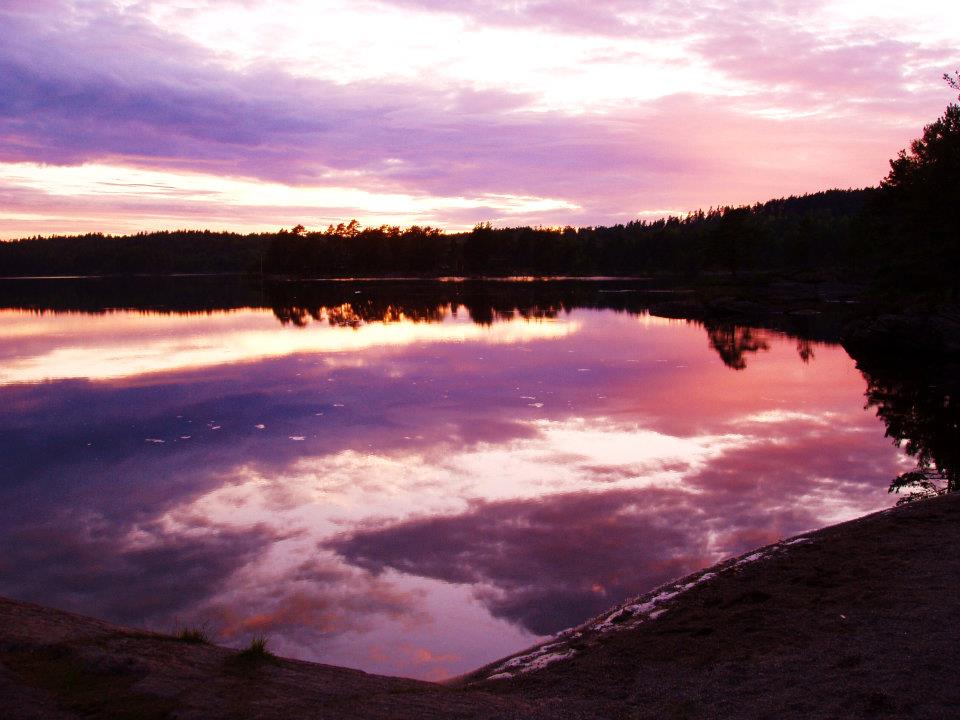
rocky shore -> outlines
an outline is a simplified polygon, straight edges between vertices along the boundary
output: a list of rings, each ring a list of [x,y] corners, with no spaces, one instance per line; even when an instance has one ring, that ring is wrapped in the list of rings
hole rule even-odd
[[[246,658],[234,650],[111,625],[99,621],[12,600],[0,600],[0,715],[11,720],[86,718],[485,718],[867,718],[884,717],[943,718],[960,713],[960,688],[952,681],[960,650],[954,619],[959,609],[960,559],[952,546],[960,537],[960,496],[949,495],[896,508],[761,548],[641,595],[552,640],[445,684],[376,676],[354,670],[272,657]]]

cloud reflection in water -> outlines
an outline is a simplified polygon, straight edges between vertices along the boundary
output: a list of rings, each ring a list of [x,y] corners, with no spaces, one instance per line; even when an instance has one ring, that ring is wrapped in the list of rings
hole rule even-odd
[[[178,623],[208,622],[223,641],[239,643],[254,632],[267,632],[281,652],[387,672],[433,677],[464,671],[585,618],[660,582],[749,547],[887,505],[884,482],[904,464],[875,419],[863,409],[864,382],[840,347],[819,346],[809,364],[796,357],[795,340],[758,330],[750,337],[766,351],[746,355],[743,370],[731,371],[710,349],[702,327],[607,311],[580,310],[548,321],[497,321],[488,329],[451,314],[438,324],[282,327],[267,313],[248,311],[208,318],[122,314],[94,317],[3,313],[3,328],[28,323],[31,341],[13,348],[23,332],[0,344],[9,379],[31,380],[0,386],[0,450],[6,467],[0,488],[0,593],[135,624],[167,629]],[[61,371],[64,351],[87,364]]]

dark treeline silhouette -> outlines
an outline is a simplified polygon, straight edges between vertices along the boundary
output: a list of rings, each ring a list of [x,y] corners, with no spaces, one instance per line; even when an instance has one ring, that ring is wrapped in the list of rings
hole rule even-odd
[[[854,265],[858,251],[852,230],[856,216],[872,192],[868,190],[833,190],[800,197],[790,197],[748,207],[724,207],[650,222],[638,221],[606,227],[566,228],[521,227],[495,228],[484,222],[467,233],[445,233],[436,228],[415,226],[403,229],[391,225],[365,229],[355,221],[311,233],[301,226],[271,234],[212,233],[186,230],[121,236],[87,235],[75,237],[36,238],[0,243],[0,276],[244,273],[276,276],[326,278],[336,277],[549,276],[624,276],[658,274],[693,276],[706,272],[831,269]]]
[[[403,230],[395,227],[361,228],[354,222],[317,233],[304,232],[301,228],[278,234],[272,241],[265,267],[269,273],[317,277],[341,277],[402,275],[425,276],[630,276],[667,273],[688,276],[713,271],[824,269],[849,263],[853,247],[851,226],[870,191],[835,190],[740,208],[728,207],[650,222],[640,221],[605,227],[567,228],[495,228],[484,222],[468,233],[445,234],[432,227],[414,227]]]
[[[884,287],[902,289],[909,292],[946,293],[954,302],[960,299],[960,105],[951,104],[937,121],[925,127],[921,137],[913,141],[909,152],[903,150],[891,163],[891,170],[864,208],[859,232],[861,261],[877,271],[879,284]]]
[[[176,230],[123,236],[96,234],[28,239],[10,242],[0,242],[0,277],[94,275],[247,273],[258,270],[272,239],[273,234],[257,234],[243,235],[235,233],[185,230]]]

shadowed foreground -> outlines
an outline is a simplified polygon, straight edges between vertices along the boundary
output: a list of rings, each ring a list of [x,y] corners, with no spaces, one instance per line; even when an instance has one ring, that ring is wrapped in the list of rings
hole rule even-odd
[[[0,600],[0,715],[5,718],[429,718],[557,717],[562,718],[948,717],[960,714],[960,687],[953,681],[960,658],[960,635],[955,624],[960,584],[960,496],[946,496],[881,513],[775,545],[695,574],[633,600],[561,636],[548,647],[499,661],[445,686],[284,659],[246,662],[234,651],[116,627],[98,621],[8,600]]]

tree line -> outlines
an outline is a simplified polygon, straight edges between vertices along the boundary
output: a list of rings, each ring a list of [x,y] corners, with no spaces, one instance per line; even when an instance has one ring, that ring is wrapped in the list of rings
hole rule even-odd
[[[241,234],[226,232],[179,230],[120,236],[97,234],[36,238],[0,243],[0,276],[229,273],[300,277],[572,276],[625,276],[662,273],[689,275],[715,271],[735,273],[754,270],[818,269],[846,264],[856,255],[851,226],[873,190],[831,190],[810,195],[786,198],[746,207],[723,207],[660,220],[581,228],[514,227],[496,228],[485,222],[464,233],[447,233],[430,226],[398,226],[363,227],[356,221],[310,232],[301,225],[274,233]]]

